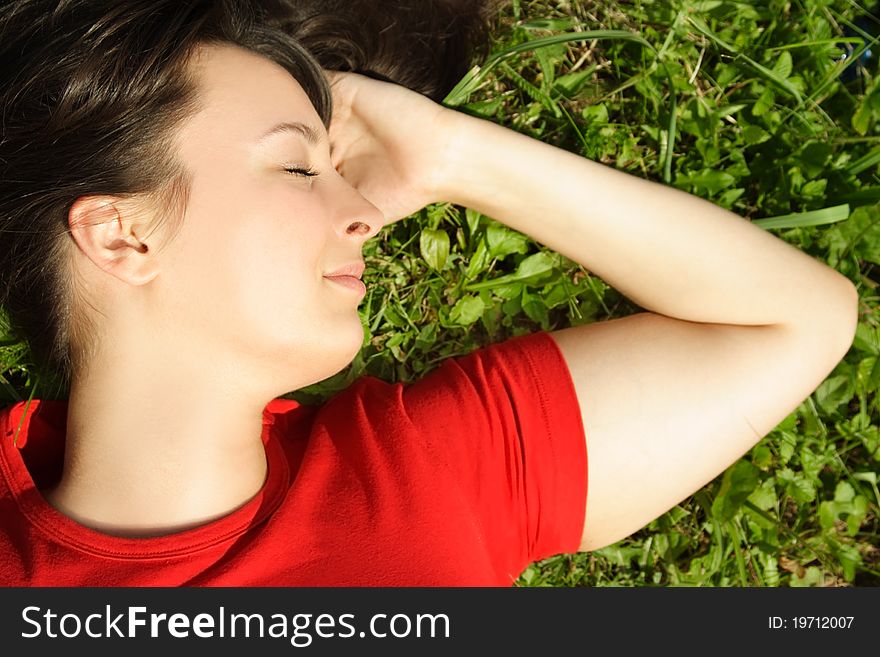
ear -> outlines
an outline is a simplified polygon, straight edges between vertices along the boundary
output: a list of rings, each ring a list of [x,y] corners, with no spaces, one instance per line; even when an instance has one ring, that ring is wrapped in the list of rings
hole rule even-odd
[[[109,196],[86,196],[76,199],[69,212],[68,220],[72,235],[80,250],[100,269],[131,285],[142,285],[152,280],[158,273],[158,263],[154,253],[150,253],[148,246],[137,237],[146,227],[147,214],[130,200]]]

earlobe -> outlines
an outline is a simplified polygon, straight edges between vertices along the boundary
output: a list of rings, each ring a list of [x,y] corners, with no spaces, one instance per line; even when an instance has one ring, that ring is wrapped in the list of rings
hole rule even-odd
[[[149,253],[149,247],[139,240],[136,233],[140,229],[139,212],[127,201],[116,197],[102,196],[79,197],[73,204],[69,212],[68,221],[71,233],[80,251],[100,269],[129,284],[142,285],[152,280],[158,273],[156,258]]]

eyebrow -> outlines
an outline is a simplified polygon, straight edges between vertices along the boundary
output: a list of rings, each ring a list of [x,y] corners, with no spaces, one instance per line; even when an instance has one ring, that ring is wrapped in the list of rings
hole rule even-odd
[[[290,132],[298,134],[306,140],[310,145],[315,146],[323,141],[323,137],[319,131],[310,125],[300,122],[282,122],[272,127],[257,139],[257,143],[261,143],[269,138],[279,134]]]

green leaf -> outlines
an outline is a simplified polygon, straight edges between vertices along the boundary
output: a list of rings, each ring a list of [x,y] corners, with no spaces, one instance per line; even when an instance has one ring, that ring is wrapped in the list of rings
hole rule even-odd
[[[699,189],[705,189],[710,194],[715,194],[723,189],[731,186],[736,182],[736,178],[728,173],[721,171],[710,169],[704,169],[703,171],[693,174],[681,174],[677,177],[675,182],[677,186],[686,185],[691,185]]]
[[[723,192],[717,199],[716,204],[729,209],[733,203],[745,193],[745,188],[735,188],[733,189],[729,189]]]
[[[597,67],[594,65],[587,69],[563,75],[557,77],[554,86],[555,91],[569,98],[576,97],[591,79]]]
[[[846,521],[847,525],[847,534],[851,537],[855,536],[859,531],[866,518],[868,510],[868,501],[866,497],[860,495],[853,499]]]
[[[812,200],[821,199],[824,195],[827,185],[827,179],[812,180],[804,184],[800,191],[802,197],[807,200]]]
[[[855,496],[855,491],[849,483],[844,481],[839,481],[836,487],[834,496],[834,500],[838,502],[849,502],[853,500]]]
[[[466,221],[471,241],[479,230],[479,228],[483,219],[482,215],[478,212],[466,207],[465,212]]]
[[[402,332],[393,335],[386,341],[384,345],[386,348],[390,348],[398,346],[404,342],[407,338],[407,334]]]
[[[523,282],[531,281],[541,277],[554,269],[554,258],[547,252],[542,251],[527,257],[520,262],[515,274],[516,280]]]
[[[831,229],[825,234],[825,238],[830,244],[829,255],[840,257],[850,251],[856,256],[880,265],[880,209],[876,206],[860,206],[853,211],[848,220]]]
[[[514,273],[501,276],[491,280],[469,284],[464,287],[470,290],[478,290],[518,282],[526,283],[533,282],[542,278],[553,271],[555,266],[554,257],[546,252],[542,251],[531,255],[522,260]]]
[[[801,148],[798,157],[799,164],[807,177],[814,178],[822,173],[828,165],[833,153],[831,146],[826,143],[818,141],[810,141]]]
[[[851,120],[851,124],[854,130],[861,136],[865,136],[869,130],[873,117],[873,113],[869,97],[864,97],[856,110],[853,114]]]
[[[732,116],[748,106],[741,102],[740,104],[725,105],[717,108],[712,111],[712,115],[717,120]]]
[[[391,306],[388,306],[384,309],[383,316],[387,323],[396,328],[404,328],[409,326],[400,311]]]
[[[777,498],[774,481],[773,479],[766,479],[749,495],[747,499],[760,509],[766,511],[775,508],[777,502]]]
[[[727,521],[732,519],[742,504],[757,487],[759,483],[760,471],[748,461],[741,459],[725,471],[718,493],[712,504],[712,514],[719,521]]]
[[[508,255],[515,253],[526,253],[528,249],[528,238],[496,222],[489,225],[486,230],[486,240],[491,258],[503,258]]]
[[[581,114],[584,120],[590,123],[598,125],[603,125],[608,123],[609,119],[608,109],[604,103],[599,103],[601,104],[591,105],[586,107],[582,110]]]
[[[524,22],[520,25],[525,29],[532,30],[539,30],[562,31],[573,28],[574,18],[568,18],[562,19],[540,18]]]
[[[549,93],[553,86],[556,78],[555,71],[555,61],[558,51],[558,47],[538,49],[534,54],[539,63],[542,73],[541,89],[545,93]]]
[[[482,101],[473,102],[462,106],[461,109],[465,112],[485,118],[495,117],[503,105],[503,97],[499,97]]]
[[[843,570],[844,577],[847,581],[852,582],[855,576],[855,570],[863,564],[861,554],[857,549],[851,546],[838,543],[831,547]]]
[[[526,315],[533,321],[541,325],[542,329],[547,330],[549,327],[549,317],[547,307],[540,295],[531,294],[524,288],[522,298],[522,308]]]
[[[493,295],[494,294],[502,299],[509,300],[515,298],[520,297],[522,293],[523,287],[523,283],[513,283],[505,285],[499,285],[492,288]]]
[[[763,564],[764,568],[764,575],[767,587],[779,587],[779,575],[777,558],[771,554],[763,554],[760,560]]]
[[[753,464],[762,469],[769,467],[773,461],[772,453],[768,445],[761,443],[753,448],[752,455],[752,460]]]
[[[750,124],[744,127],[742,133],[744,142],[748,146],[758,145],[769,140],[771,136],[768,132],[759,126]]]
[[[819,506],[819,518],[821,527],[827,530],[833,528],[838,515],[837,510],[837,505],[831,501],[822,501]]]
[[[466,270],[465,277],[469,280],[484,272],[489,265],[490,259],[487,246],[484,239],[480,239],[475,252],[470,259]]]
[[[781,78],[787,78],[791,76],[793,65],[792,57],[789,51],[782,51],[782,52],[774,65],[772,70]]]
[[[444,230],[436,229],[422,229],[420,236],[420,252],[425,261],[436,271],[441,271],[445,265],[450,251],[450,241],[448,235]]]
[[[785,468],[777,474],[777,479],[784,484],[786,493],[796,502],[800,504],[811,502],[816,498],[816,490],[814,484],[800,473],[795,473],[789,468]]]
[[[799,576],[796,572],[792,576],[790,582],[790,587],[816,587],[824,585],[824,576],[821,570],[813,565],[806,568],[803,576]]]
[[[855,336],[853,342],[853,346],[860,351],[876,355],[880,353],[880,330],[865,323],[860,322],[857,326]]]
[[[518,314],[522,311],[521,302],[521,295],[518,295],[506,301],[502,305],[502,311],[508,317],[512,317]]]
[[[767,87],[758,98],[752,106],[751,112],[754,117],[760,117],[767,113],[772,107],[775,101],[775,94],[772,88]]]
[[[565,284],[564,280],[560,280],[559,282],[545,287],[541,296],[542,299],[547,308],[554,308],[564,303],[573,297],[572,284]]]
[[[837,376],[829,377],[818,386],[814,393],[817,403],[826,413],[830,414],[834,413],[839,406],[849,401],[852,397],[854,393],[854,385],[850,376],[846,375],[839,375]]]
[[[857,472],[853,473],[853,478],[861,481],[865,481],[875,486],[878,484],[878,474],[875,472],[868,471],[864,472]]]
[[[453,307],[449,318],[451,323],[461,326],[468,326],[477,321],[485,310],[485,304],[479,296],[473,295],[468,295],[459,299]]]
[[[426,349],[432,346],[437,340],[437,321],[432,321],[421,328],[420,332],[415,341],[415,346],[419,349]]]

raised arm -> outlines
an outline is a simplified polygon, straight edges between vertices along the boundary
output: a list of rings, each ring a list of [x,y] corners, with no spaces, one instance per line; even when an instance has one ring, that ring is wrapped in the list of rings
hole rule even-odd
[[[553,335],[569,367],[579,400],[587,440],[588,490],[582,550],[596,549],[628,536],[710,481],[754,445],[813,392],[850,348],[857,322],[857,293],[851,282],[841,274],[731,212],[685,192],[626,174],[480,119],[460,114],[445,117],[452,124],[449,156],[437,179],[437,196],[474,209],[528,235],[587,268],[650,312],[556,331]]]
[[[738,216],[696,196],[620,172],[486,121],[444,108],[405,88],[352,74],[334,75],[334,116],[330,131],[333,165],[392,222],[433,201],[447,200],[472,208],[526,234],[589,269],[650,312],[556,331],[553,335],[570,369],[586,433],[588,488],[582,550],[596,549],[629,535],[710,481],[761,439],[813,392],[849,349],[857,321],[857,293],[847,278]]]

